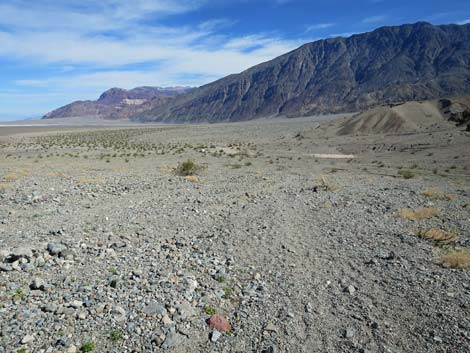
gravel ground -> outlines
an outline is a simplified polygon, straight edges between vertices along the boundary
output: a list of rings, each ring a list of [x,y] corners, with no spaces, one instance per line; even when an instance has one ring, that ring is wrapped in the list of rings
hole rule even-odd
[[[0,142],[0,352],[276,352],[470,352],[470,272],[468,268],[450,268],[440,257],[470,248],[470,149],[468,134],[457,130],[402,136],[336,137],[330,124],[325,128],[313,119],[210,126],[159,127],[64,131],[54,128],[36,133],[33,128],[2,130]],[[446,243],[419,238],[419,230],[439,229],[459,236]],[[173,168],[189,157],[199,165],[194,179],[176,175]],[[411,220],[400,215],[400,209],[433,209],[428,219]],[[316,158],[315,154],[355,154],[353,159]]]

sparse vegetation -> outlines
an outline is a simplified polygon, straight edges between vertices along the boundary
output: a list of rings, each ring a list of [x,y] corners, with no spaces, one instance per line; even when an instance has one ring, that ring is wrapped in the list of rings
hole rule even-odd
[[[91,352],[95,350],[96,346],[94,342],[90,341],[89,341],[85,343],[84,343],[81,348],[82,352]]]
[[[206,314],[211,316],[216,314],[217,312],[215,308],[207,306],[204,310]]]
[[[458,236],[457,234],[452,232],[446,231],[436,228],[426,229],[420,229],[415,233],[416,235],[417,236],[426,240],[430,240],[440,244],[448,244],[456,242],[458,240]]]
[[[441,256],[438,261],[443,267],[452,268],[470,268],[470,250],[464,249],[466,250],[451,250],[446,254]]]
[[[314,188],[319,189],[325,190],[326,191],[335,192],[339,190],[339,187],[330,179],[325,176],[322,176],[318,179],[317,184]]]
[[[118,329],[116,329],[110,332],[110,338],[113,342],[117,342],[121,340],[122,340],[123,336],[122,331]]]
[[[400,175],[405,179],[411,179],[415,177],[415,173],[409,170],[401,170],[397,173]]]
[[[456,199],[456,196],[451,194],[447,194],[443,192],[437,188],[431,188],[426,190],[422,193],[423,195],[432,199],[439,200],[443,200],[452,201]]]
[[[189,159],[179,164],[175,170],[175,174],[181,176],[191,176],[197,174],[197,173],[200,168],[193,160]]]
[[[411,209],[403,209],[399,210],[399,215],[404,218],[415,221],[418,221],[432,218],[438,215],[439,214],[439,210],[435,208],[420,208],[415,210]]]

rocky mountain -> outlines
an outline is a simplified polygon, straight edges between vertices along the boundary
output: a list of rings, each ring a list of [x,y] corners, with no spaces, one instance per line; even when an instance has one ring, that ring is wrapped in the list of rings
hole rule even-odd
[[[143,121],[200,122],[242,121],[260,117],[283,116],[293,117],[323,113],[352,112],[383,104],[416,100],[424,100],[455,96],[470,95],[470,24],[437,26],[427,23],[420,22],[415,24],[380,28],[372,32],[356,35],[346,38],[340,37],[322,40],[306,44],[296,50],[235,75],[231,75],[134,115],[132,119]]]
[[[167,88],[153,87],[139,87],[129,90],[118,88],[113,88],[108,90],[101,95],[98,100],[94,101],[89,100],[85,101],[77,101],[57,109],[45,115],[43,119],[63,118],[74,117],[100,117],[106,119],[125,119],[140,112],[156,107],[161,104],[165,103],[177,95],[188,92],[190,87],[171,87]]]

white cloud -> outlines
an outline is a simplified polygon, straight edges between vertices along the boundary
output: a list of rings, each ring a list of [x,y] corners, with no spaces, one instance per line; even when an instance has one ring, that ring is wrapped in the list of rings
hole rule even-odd
[[[228,74],[241,71],[251,66],[284,53],[300,45],[300,41],[283,40],[270,34],[261,34],[229,39],[216,31],[221,27],[235,24],[231,19],[215,19],[201,23],[197,26],[170,27],[157,24],[159,17],[193,10],[203,5],[207,0],[140,0],[129,2],[114,0],[104,0],[100,2],[71,0],[65,5],[58,5],[56,1],[46,0],[27,7],[25,0],[11,0],[0,6],[0,28],[10,28],[0,32],[0,56],[27,62],[32,60],[39,65],[58,65],[62,75],[39,81],[28,77],[19,79],[16,84],[33,86],[46,85],[65,88],[75,84],[83,86],[85,82],[95,81],[91,86],[117,86],[130,87],[139,85],[188,84],[198,85]],[[84,67],[95,73],[84,76],[74,74],[74,67]],[[129,70],[120,68],[124,66],[145,64],[145,69]],[[145,20],[152,17],[152,26]]]
[[[306,32],[309,32],[317,30],[327,29],[332,27],[336,25],[333,23],[316,23],[318,24],[313,24],[308,26],[306,30]]]
[[[24,0],[2,0],[0,4],[0,56],[19,64],[34,68],[39,75],[23,74],[20,70],[10,82],[2,81],[0,87],[0,114],[18,117],[42,114],[61,105],[80,99],[96,99],[101,92],[111,87],[131,88],[144,85],[161,86],[184,85],[199,86],[229,74],[236,73],[285,53],[303,44],[304,40],[287,40],[274,33],[259,33],[255,35],[227,36],[220,30],[238,24],[231,18],[216,18],[193,25],[175,26],[164,25],[164,17],[192,11],[206,5],[210,0],[137,0],[130,2],[115,0],[70,0],[64,1],[44,0],[36,2]],[[49,77],[43,77],[46,72],[50,73]],[[222,0],[227,1],[247,1],[243,0]]]
[[[457,24],[461,25],[468,24],[470,23],[470,18],[457,22]]]

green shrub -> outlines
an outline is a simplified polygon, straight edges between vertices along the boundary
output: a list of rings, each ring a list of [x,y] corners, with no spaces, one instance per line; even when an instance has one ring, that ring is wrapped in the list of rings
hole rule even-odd
[[[408,170],[400,170],[399,173],[404,179],[410,179],[414,178],[415,174],[412,171]]]
[[[96,347],[94,343],[94,342],[89,341],[89,342],[84,343],[81,349],[84,352],[93,352]]]
[[[178,165],[175,171],[176,174],[182,176],[190,176],[196,174],[197,172],[200,168],[195,162],[189,159]]]

